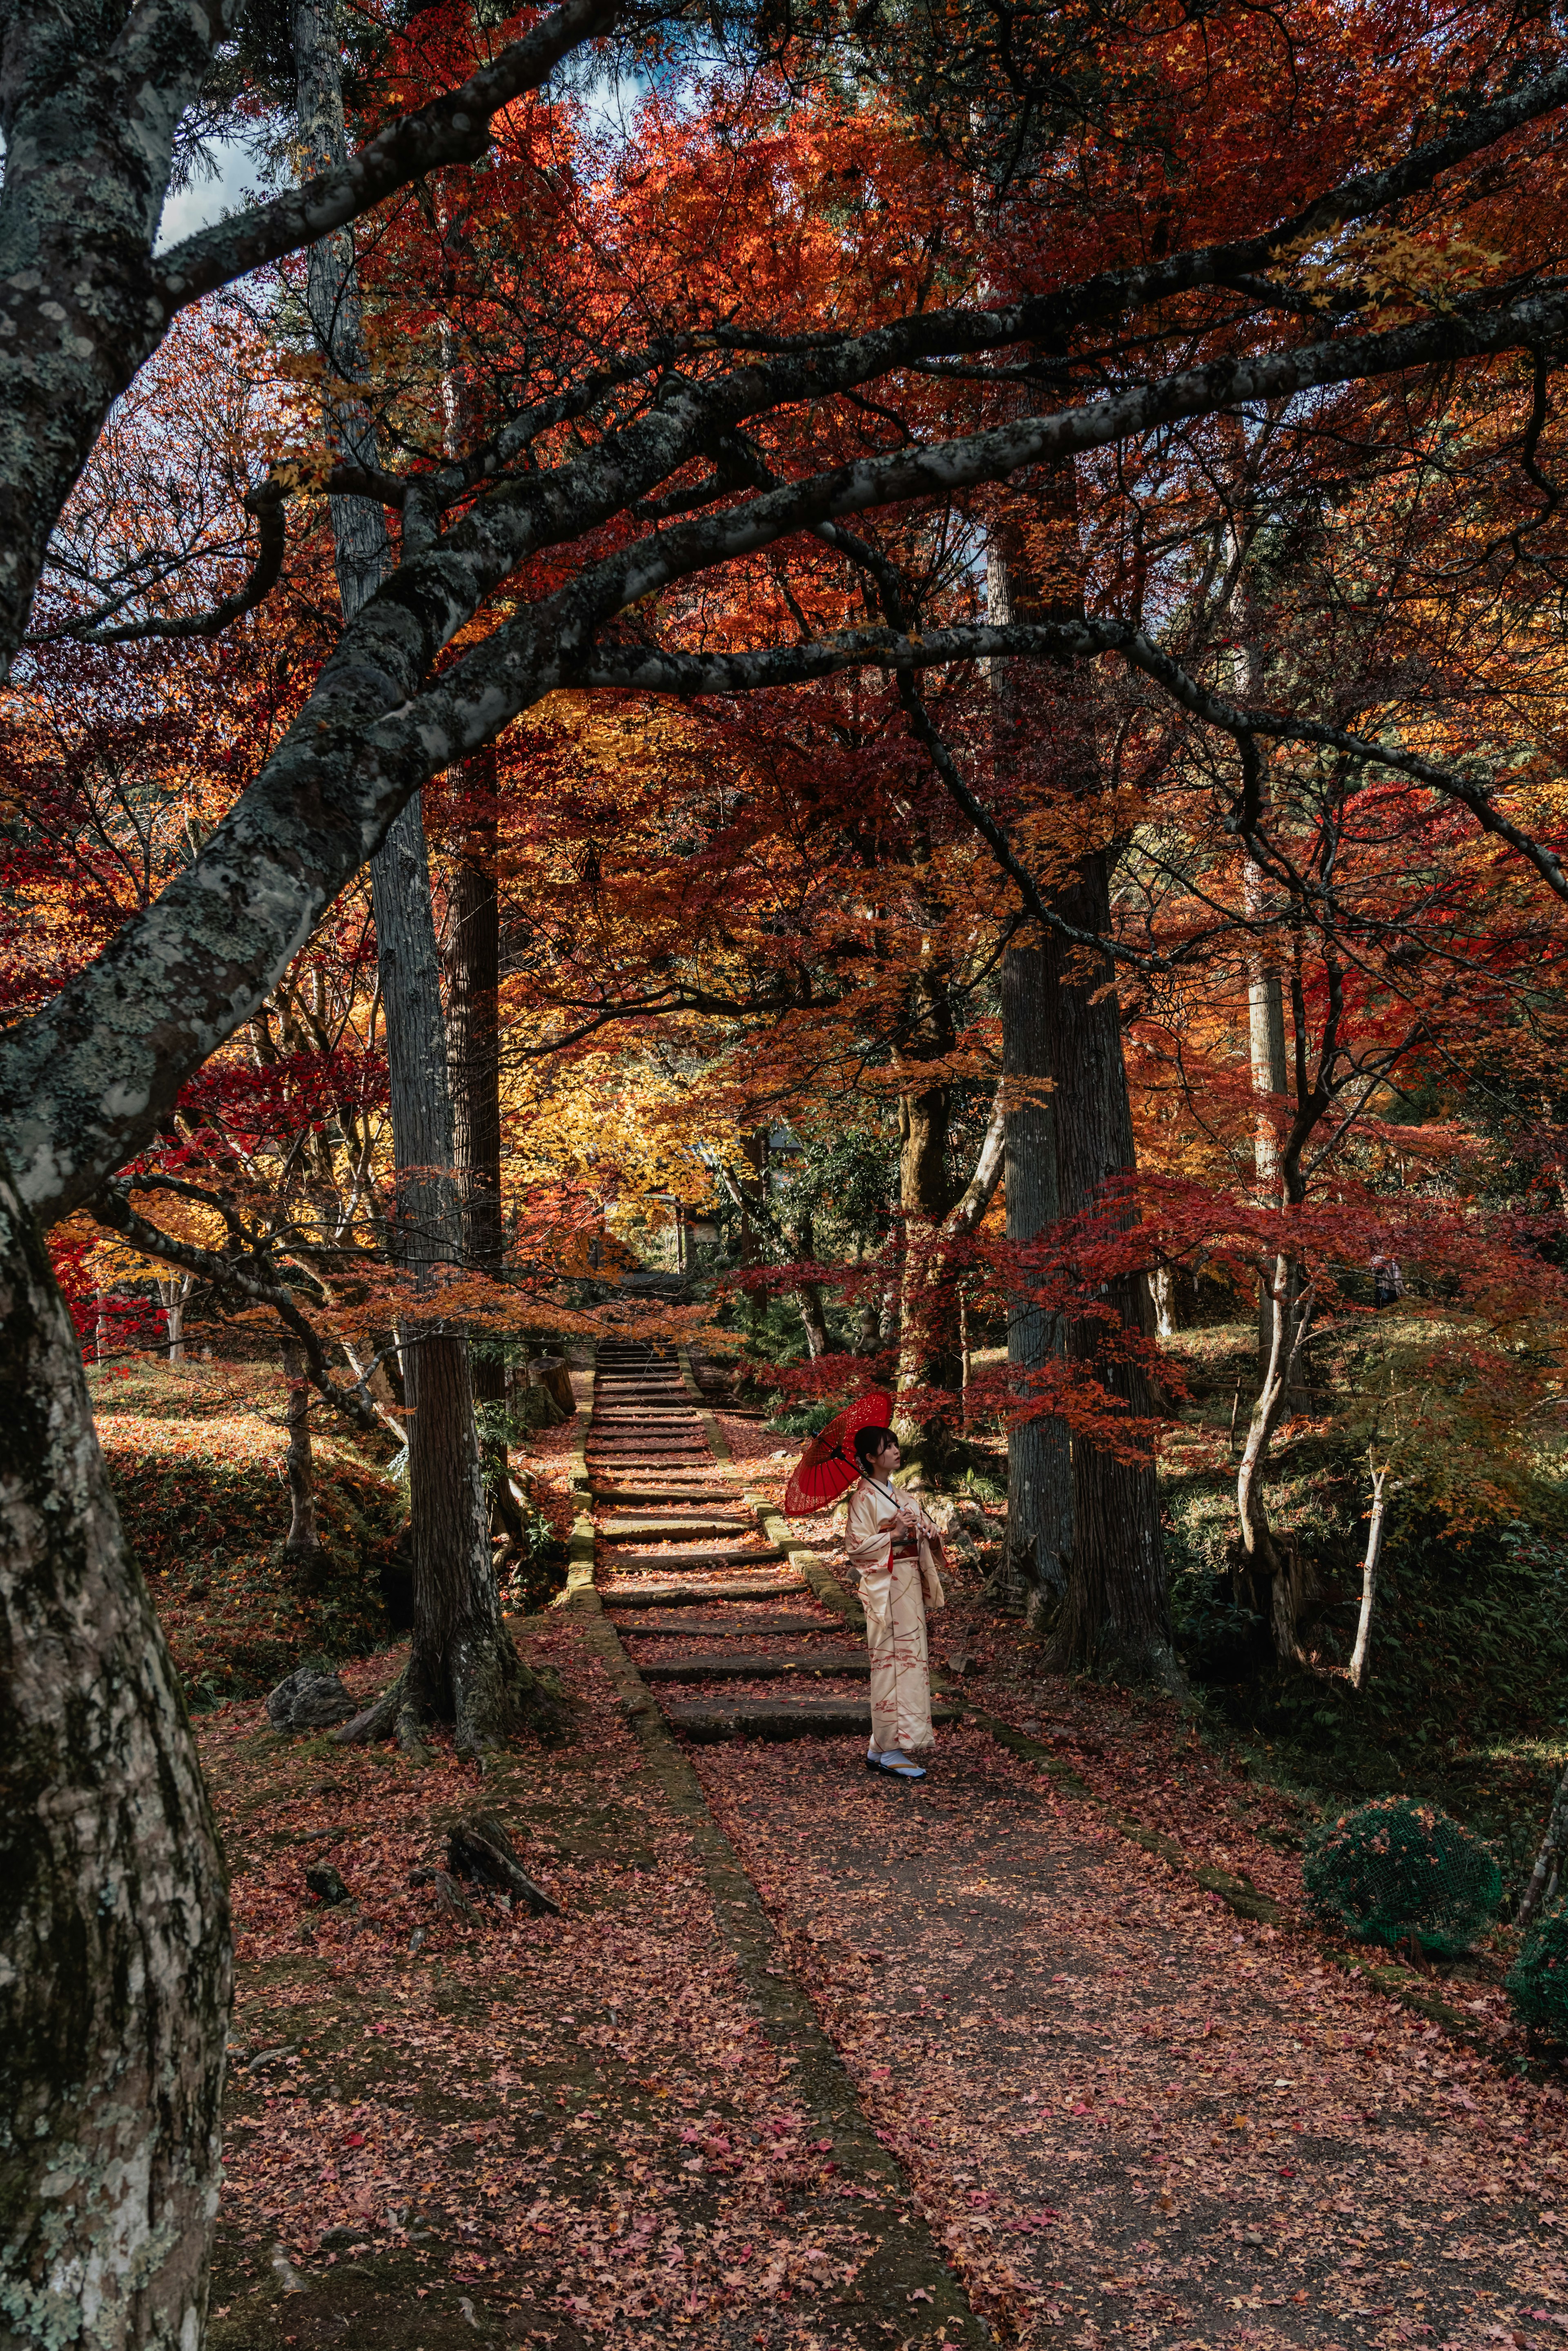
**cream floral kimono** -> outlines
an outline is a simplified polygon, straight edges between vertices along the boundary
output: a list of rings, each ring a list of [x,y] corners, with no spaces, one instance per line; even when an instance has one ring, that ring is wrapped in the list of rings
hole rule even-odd
[[[845,1536],[846,1558],[857,1572],[866,1622],[871,1669],[871,1755],[895,1750],[916,1755],[935,1746],[931,1718],[925,1608],[946,1604],[935,1561],[940,1539],[922,1515],[919,1541],[884,1531],[900,1510],[918,1506],[913,1494],[880,1487],[862,1475],[851,1493]]]

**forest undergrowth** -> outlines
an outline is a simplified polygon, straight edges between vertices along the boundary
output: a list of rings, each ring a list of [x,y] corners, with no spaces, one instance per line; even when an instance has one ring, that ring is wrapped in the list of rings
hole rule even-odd
[[[1311,1561],[1313,1593],[1304,1667],[1280,1669],[1262,1625],[1233,1600],[1236,1466],[1228,1423],[1238,1388],[1254,1375],[1254,1332],[1242,1323],[1183,1332],[1173,1344],[1187,1369],[1192,1395],[1176,1441],[1167,1447],[1162,1481],[1173,1620],[1203,1735],[1240,1756],[1254,1782],[1274,1781],[1312,1813],[1396,1791],[1438,1803],[1488,1839],[1515,1896],[1528,1876],[1550,1800],[1568,1758],[1568,1500],[1553,1455],[1546,1454],[1515,1515],[1458,1527],[1396,1488],[1385,1532],[1364,1685],[1353,1690],[1346,1670],[1357,1625],[1370,1499],[1364,1433],[1346,1430],[1347,1348],[1316,1395],[1309,1390],[1269,1483],[1270,1518]]]
[[[318,1428],[312,1437],[318,1554],[306,1572],[281,1557],[290,1517],[286,1472],[285,1383],[272,1364],[132,1360],[89,1371],[97,1425],[129,1548],[152,1588],[162,1628],[192,1708],[261,1696],[301,1665],[329,1668],[382,1646],[408,1623],[409,1576],[402,1548],[408,1518],[407,1485],[392,1476],[392,1441]],[[551,1478],[570,1433],[535,1430],[513,1462],[529,1497],[530,1553],[508,1568],[508,1595],[546,1600],[564,1581],[564,1546],[571,1512],[562,1479]]]

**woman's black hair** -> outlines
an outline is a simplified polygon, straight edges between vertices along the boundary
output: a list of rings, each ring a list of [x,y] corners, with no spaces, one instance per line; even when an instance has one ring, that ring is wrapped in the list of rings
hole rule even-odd
[[[892,1428],[868,1426],[857,1430],[853,1439],[853,1447],[863,1475],[871,1476],[875,1456],[887,1445],[896,1441]]]

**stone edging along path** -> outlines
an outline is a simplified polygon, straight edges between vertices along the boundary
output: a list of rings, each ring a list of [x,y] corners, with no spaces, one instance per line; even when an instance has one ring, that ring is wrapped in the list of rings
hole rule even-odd
[[[919,2296],[921,2335],[966,2350],[995,2341],[990,2327],[973,2309],[914,2199],[909,2183],[864,2114],[853,2083],[804,1992],[789,1970],[762,1904],[707,1803],[701,1784],[626,1649],[595,1588],[594,1527],[590,1508],[576,1516],[570,1544],[567,1589],[560,1604],[580,1622],[585,1646],[604,1666],[640,1747],[648,1772],[689,1836],[710,1890],[716,1921],[769,2041],[791,2063],[793,2085],[831,2147],[841,2173],[877,2190],[878,2201],[860,2205],[857,2223],[877,2244],[857,2282],[857,2294],[868,2303],[883,2303],[904,2338],[914,2322],[913,2297]],[[585,1444],[592,1408],[591,1395],[578,1406],[573,1484],[584,1503],[590,1499]],[[706,1412],[702,1416],[718,1460],[731,1459],[722,1434]],[[683,1349],[682,1372],[695,1388]]]

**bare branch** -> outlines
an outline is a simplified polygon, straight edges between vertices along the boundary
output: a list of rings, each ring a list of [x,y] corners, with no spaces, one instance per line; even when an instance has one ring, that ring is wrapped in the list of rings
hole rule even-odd
[[[188,639],[216,636],[235,620],[263,602],[281,575],[286,546],[283,486],[270,480],[246,494],[242,504],[258,521],[258,547],[256,559],[246,581],[204,615],[169,618],[158,617],[111,626],[96,626],[92,616],[26,636],[23,642],[31,646],[65,640],[97,644],[108,644],[152,639]],[[121,609],[128,599],[121,596],[99,611]]]
[[[1485,831],[1502,840],[1535,868],[1555,895],[1568,904],[1568,877],[1560,856],[1499,811],[1484,784],[1421,756],[1324,724],[1243,707],[1208,691],[1145,634],[1122,623],[1087,618],[1051,624],[1017,624],[1003,628],[962,624],[905,637],[886,630],[848,632],[801,645],[727,655],[693,655],[639,648],[601,648],[582,665],[577,682],[590,686],[636,686],[684,696],[737,695],[821,678],[857,666],[876,666],[897,672],[977,659],[1088,657],[1115,652],[1152,678],[1194,716],[1220,727],[1244,745],[1256,737],[1333,749],[1361,764],[1384,766],[1458,800]],[[1244,792],[1235,829],[1250,841],[1257,822]],[[1093,941],[1107,953],[1110,942]]]
[[[106,1186],[88,1205],[95,1219],[148,1258],[174,1266],[209,1282],[219,1291],[235,1292],[252,1302],[271,1307],[300,1345],[311,1384],[327,1402],[366,1433],[377,1433],[382,1425],[362,1382],[353,1389],[342,1389],[331,1379],[319,1334],[295,1304],[288,1290],[279,1280],[258,1277],[225,1256],[171,1237],[140,1215],[119,1186]]]
[[[318,241],[436,167],[477,162],[491,145],[493,115],[508,102],[541,85],[562,58],[613,26],[622,0],[562,0],[564,4],[454,89],[414,113],[396,118],[345,164],[192,236],[159,257],[152,275],[170,314],[263,265]]]

